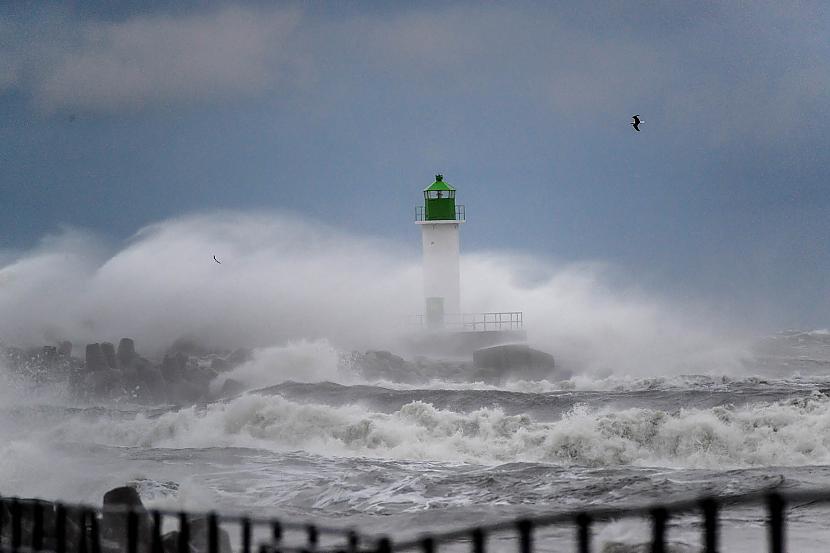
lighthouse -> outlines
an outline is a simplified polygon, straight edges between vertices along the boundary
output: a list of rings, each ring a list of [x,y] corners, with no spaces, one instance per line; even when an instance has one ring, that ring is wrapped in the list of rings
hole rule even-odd
[[[443,180],[443,176],[439,174],[431,185],[423,190],[424,205],[416,209],[416,223],[421,227],[422,240],[425,320],[427,327],[436,329],[444,327],[448,315],[458,318],[460,314],[460,257],[459,226],[465,222],[465,206],[456,204],[456,190]]]
[[[419,328],[407,336],[406,341],[408,349],[419,354],[436,354],[454,357],[462,357],[474,354],[482,348],[511,345],[527,349],[522,311],[461,312],[460,274],[460,248],[459,231],[466,218],[465,207],[456,203],[456,189],[444,180],[443,176],[439,174],[431,185],[423,190],[423,205],[417,206],[415,212],[415,223],[420,227],[422,240],[424,313],[413,318]],[[498,349],[492,355],[499,356],[503,350]],[[481,361],[486,365],[491,361]]]

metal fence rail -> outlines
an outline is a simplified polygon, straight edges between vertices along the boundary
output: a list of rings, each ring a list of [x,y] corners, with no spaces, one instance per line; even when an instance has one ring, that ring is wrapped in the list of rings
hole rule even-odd
[[[495,533],[514,532],[517,538],[517,553],[533,553],[533,532],[540,528],[568,524],[575,526],[578,553],[587,553],[591,551],[591,527],[593,523],[628,518],[648,518],[652,522],[651,553],[666,553],[666,529],[670,518],[682,514],[700,514],[703,524],[703,553],[715,553],[719,552],[719,514],[723,506],[763,505],[767,512],[768,552],[773,553],[783,553],[785,549],[785,507],[794,503],[809,502],[815,504],[830,503],[830,489],[782,493],[776,492],[761,492],[701,498],[670,503],[646,505],[624,508],[594,508],[585,510],[515,519],[480,527],[466,528],[423,536],[417,539],[397,542],[386,536],[376,538],[378,553],[419,549],[425,553],[435,553],[441,544],[463,541],[470,543],[470,553],[487,553],[487,536]]]
[[[395,551],[419,550],[425,553],[436,553],[442,545],[461,542],[469,544],[470,553],[487,553],[487,537],[497,533],[512,532],[516,537],[516,553],[532,553],[534,549],[534,532],[541,528],[570,524],[574,527],[578,553],[591,552],[591,528],[594,523],[634,517],[650,519],[651,525],[651,553],[667,552],[666,531],[672,516],[695,514],[701,516],[703,552],[717,553],[719,549],[719,515],[724,507],[762,505],[765,510],[769,553],[783,553],[785,549],[786,506],[797,503],[830,504],[830,489],[787,492],[758,492],[621,508],[604,507],[508,520],[492,524],[424,535],[416,539],[396,541],[386,536],[371,536],[348,529],[238,515],[121,508],[98,508],[15,498],[0,498],[0,550],[4,553],[231,553],[355,553],[359,552],[388,553]],[[226,527],[231,524],[238,527],[238,546],[232,549]],[[164,535],[163,528],[166,520],[173,519],[175,530]],[[293,532],[294,540],[287,538]]]
[[[466,210],[465,205],[461,204],[455,206],[455,219],[447,219],[451,221],[464,222],[466,221]],[[415,209],[415,222],[427,222],[424,206],[417,206]],[[439,223],[443,220],[438,220]]]
[[[440,327],[447,330],[469,332],[490,331],[523,330],[523,312],[519,311],[511,312],[491,312],[469,313],[446,313]],[[410,316],[408,322],[411,327],[429,328],[428,322],[425,315],[420,314]]]
[[[82,505],[49,502],[40,500],[0,497],[0,553],[234,553],[310,552],[323,548],[329,551],[352,553],[357,552],[362,540],[364,547],[368,542],[351,529],[333,527],[243,515],[221,515],[215,512],[191,512],[156,509],[117,507],[98,508]],[[234,525],[238,532],[238,548],[231,547],[231,536],[225,529]],[[164,527],[172,523],[173,531],[164,533]]]

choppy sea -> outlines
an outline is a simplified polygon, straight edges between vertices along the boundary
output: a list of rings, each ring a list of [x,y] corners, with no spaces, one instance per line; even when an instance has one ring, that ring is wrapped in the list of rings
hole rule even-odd
[[[5,381],[0,410],[0,493],[96,503],[107,489],[133,481],[149,506],[253,512],[301,520],[309,519],[407,538],[422,532],[480,524],[523,514],[561,511],[595,505],[629,505],[694,496],[778,488],[793,489],[830,485],[830,335],[825,331],[783,333],[763,340],[740,374],[724,375],[715,366],[707,374],[648,377],[575,378],[564,382],[513,381],[502,386],[435,381],[423,386],[378,382],[279,382],[226,401],[183,408],[124,405],[80,405],[66,400],[59,392]],[[764,513],[756,508],[733,508],[723,512],[724,551],[754,551],[765,542]],[[790,511],[790,550],[818,550],[830,539],[830,518],[827,509],[801,504]],[[595,543],[609,551],[634,551],[649,539],[647,524],[619,520],[595,527]],[[674,522],[669,532],[675,551],[698,551],[700,525],[694,518]],[[542,550],[554,550],[572,542],[573,530],[549,529],[538,538]]]

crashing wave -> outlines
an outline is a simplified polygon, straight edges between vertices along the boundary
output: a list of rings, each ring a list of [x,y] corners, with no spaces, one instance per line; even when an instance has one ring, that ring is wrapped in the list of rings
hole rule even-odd
[[[164,448],[247,447],[278,451],[303,451],[328,456],[357,456],[487,464],[526,462],[602,467],[623,465],[686,468],[789,466],[830,464],[830,399],[820,394],[791,400],[732,407],[667,410],[636,408],[613,411],[577,406],[554,422],[539,422],[526,415],[508,415],[498,408],[482,408],[468,413],[436,408],[430,404],[414,400],[393,413],[374,412],[356,404],[336,407],[314,404],[300,404],[281,397],[251,394],[223,403],[168,412],[158,416],[139,414],[125,421],[102,417],[93,421],[72,419],[55,428],[52,438],[107,445]]]

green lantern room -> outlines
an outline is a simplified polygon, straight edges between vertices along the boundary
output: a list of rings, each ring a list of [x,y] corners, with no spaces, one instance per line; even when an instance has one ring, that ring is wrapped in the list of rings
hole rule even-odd
[[[456,191],[452,186],[443,181],[443,176],[439,174],[435,176],[435,181],[428,187],[424,191],[425,208],[424,211],[424,220],[456,220],[456,205],[455,201]]]

